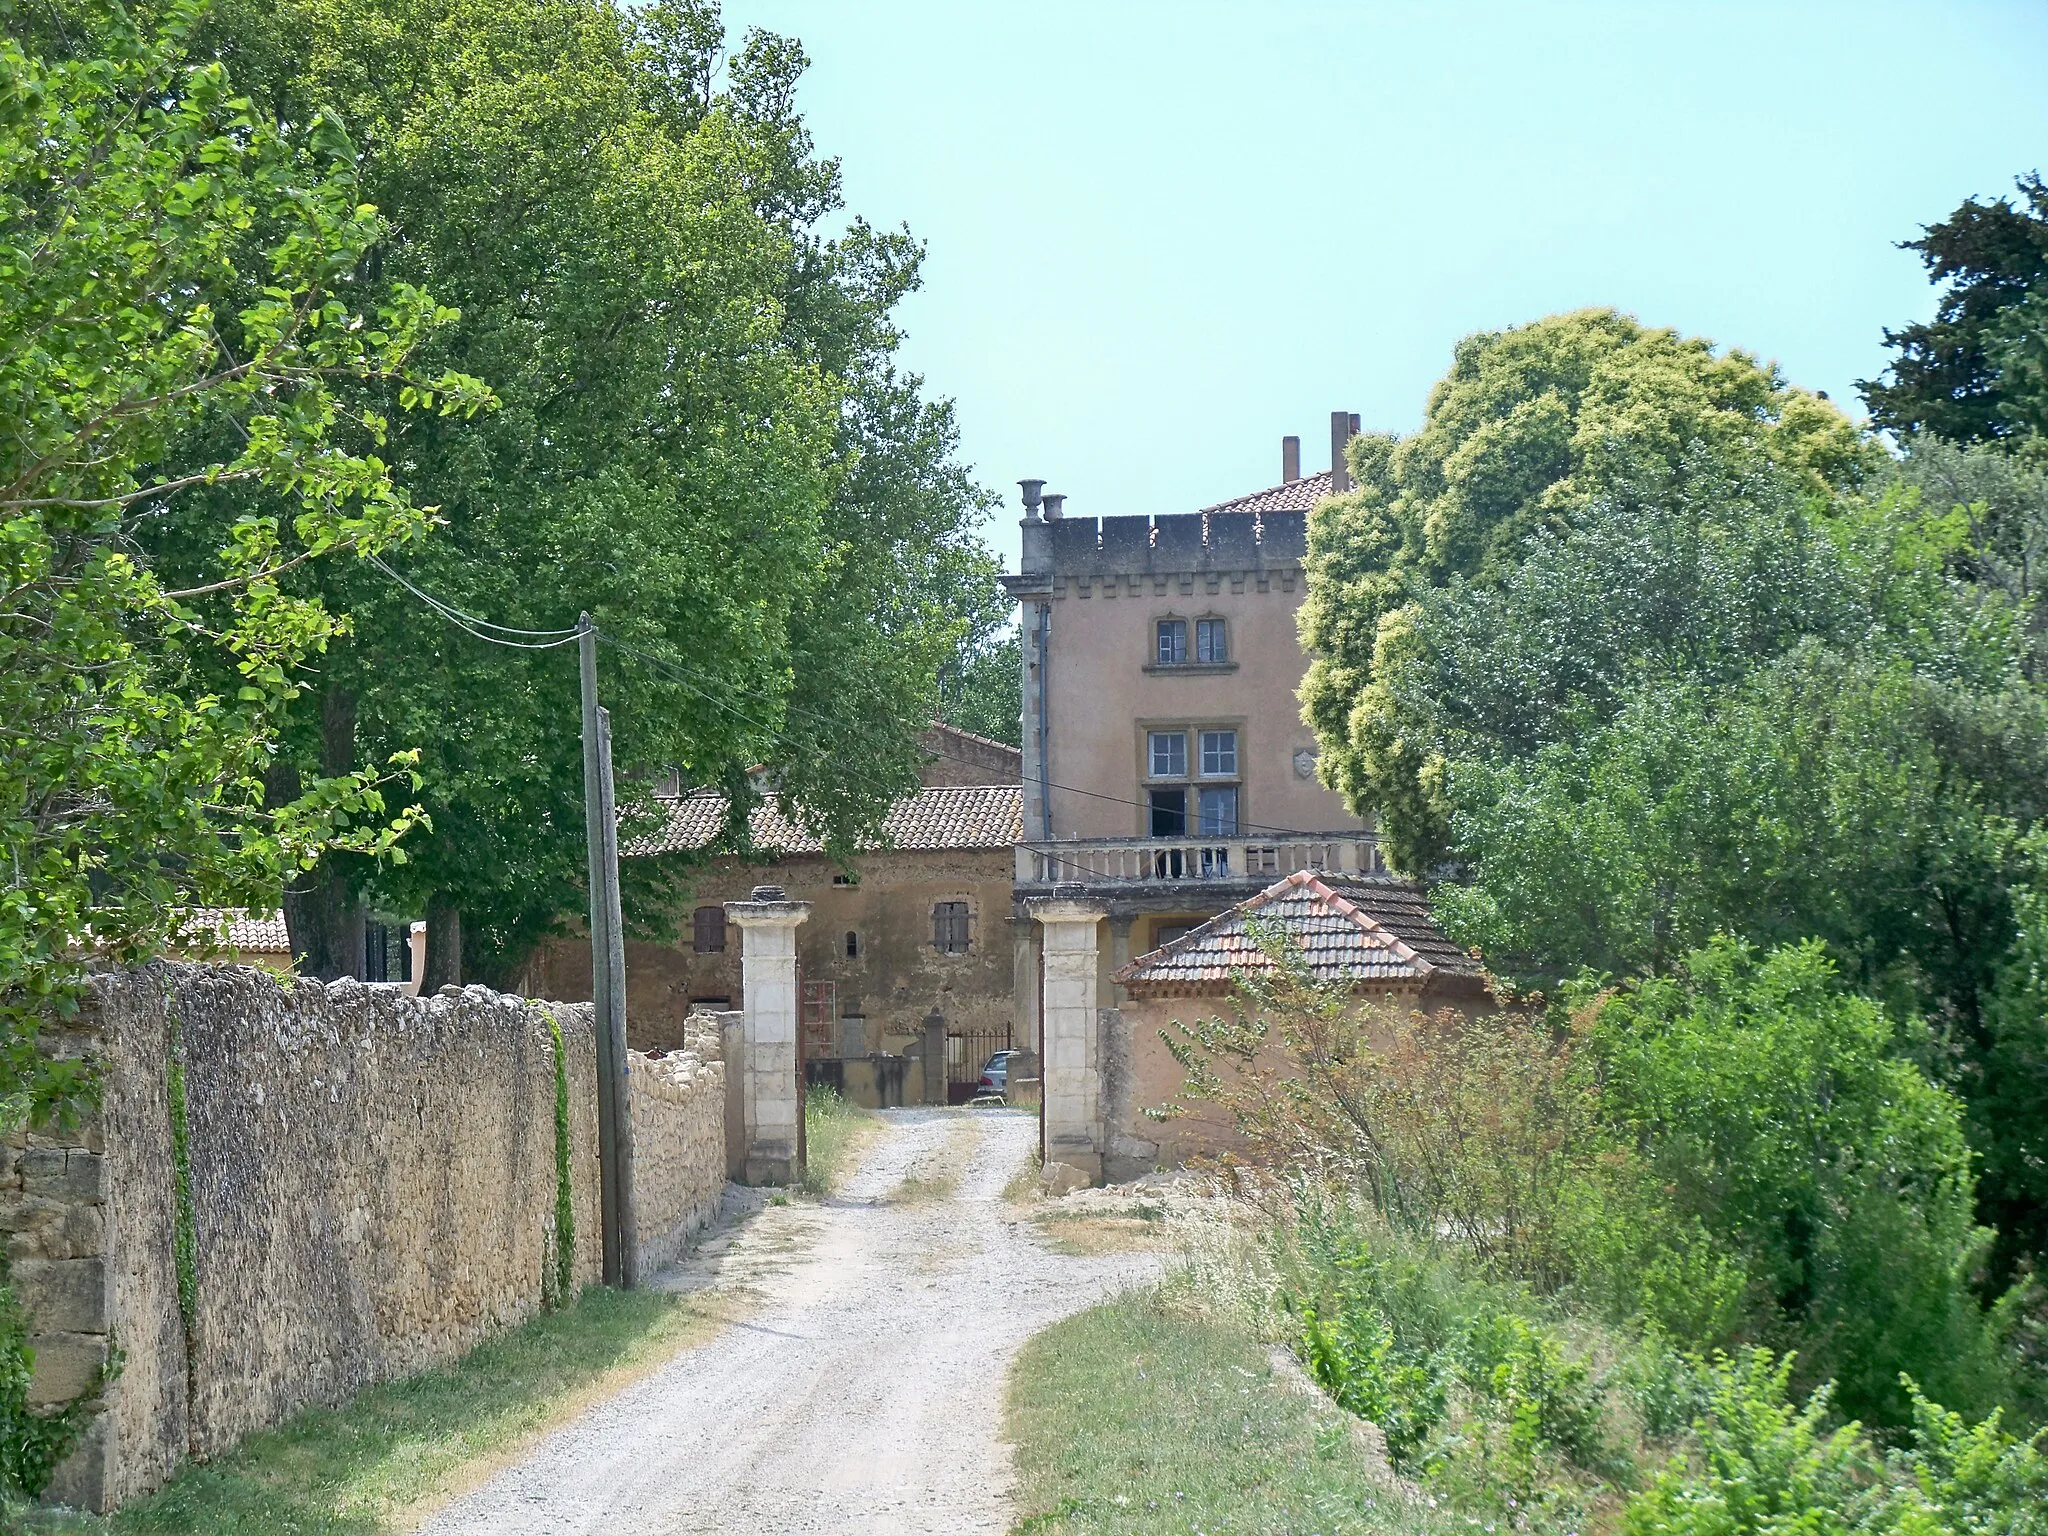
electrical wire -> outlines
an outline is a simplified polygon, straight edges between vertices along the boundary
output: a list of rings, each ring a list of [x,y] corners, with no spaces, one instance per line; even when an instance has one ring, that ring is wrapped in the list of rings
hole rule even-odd
[[[600,629],[597,636],[601,642],[632,655],[678,682],[784,745],[800,745],[797,739],[744,715],[686,679],[676,665],[617,640]],[[1132,808],[1149,809],[1149,803],[1048,780],[1049,789]],[[1239,828],[1249,831],[1305,839],[1329,838],[1332,834],[1242,821]],[[786,711],[833,728],[843,727],[846,723],[796,705],[785,704]],[[935,748],[940,756],[971,766],[981,766],[974,760],[941,748]],[[897,720],[896,724],[908,727],[908,722]]]
[[[379,557],[371,555],[369,562],[438,614],[474,637],[492,644],[531,650],[545,650],[573,642],[580,632],[580,628],[533,630],[501,625],[463,612],[425,592],[397,572]],[[541,637],[562,637],[547,640],[542,644],[499,639],[481,631],[485,629],[494,630],[502,634]]]
[[[509,648],[546,651],[579,639],[582,629],[533,630],[504,626],[463,612],[417,587],[375,555],[369,562],[446,620],[481,641]],[[691,669],[654,655],[592,626],[597,641],[635,658],[782,746],[801,749],[809,744],[744,713],[688,676]],[[1149,810],[1149,803],[1054,781],[1044,781],[1047,789],[1124,807]],[[1328,839],[1329,833],[1241,821],[1238,836],[1248,832],[1303,839]],[[787,714],[803,717],[836,730],[844,727],[847,722],[784,701],[782,707]],[[482,632],[483,627],[514,635],[562,637],[535,643],[500,639]],[[971,766],[982,765],[940,746],[937,755]],[[899,719],[894,723],[922,735],[923,728]],[[1047,855],[1065,866],[1081,867],[1054,855]],[[746,694],[749,698],[772,703],[765,695]]]

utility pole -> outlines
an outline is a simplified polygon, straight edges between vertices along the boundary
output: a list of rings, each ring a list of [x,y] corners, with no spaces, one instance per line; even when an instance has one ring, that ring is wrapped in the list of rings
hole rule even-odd
[[[630,1290],[637,1285],[637,1239],[632,1182],[633,1137],[628,1094],[623,935],[618,869],[617,828],[608,712],[597,704],[596,628],[587,611],[579,617],[579,644],[586,823],[598,1102],[603,1280],[607,1286]]]

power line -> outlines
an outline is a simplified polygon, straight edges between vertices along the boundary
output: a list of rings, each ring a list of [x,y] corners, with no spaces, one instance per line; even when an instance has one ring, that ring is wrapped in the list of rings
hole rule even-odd
[[[544,650],[574,642],[578,632],[575,628],[547,630],[531,630],[502,625],[467,614],[425,592],[397,572],[379,557],[371,555],[369,561],[403,588],[458,628],[487,643],[518,649]],[[481,632],[486,628],[502,634],[545,637],[550,636],[560,637],[534,643],[503,639]]]
[[[707,700],[786,745],[799,745],[797,740],[761,722],[740,714],[729,705],[688,681],[674,665],[615,639],[599,630],[600,641],[630,654],[670,676]],[[1150,809],[1149,803],[1048,780],[1047,788],[1136,809]],[[1313,839],[1331,834],[1241,821],[1238,826],[1246,830]],[[784,704],[786,712],[837,728],[847,723],[795,705]],[[940,756],[972,766],[980,766],[973,759],[948,751],[941,745],[937,750]],[[909,723],[899,719],[895,723],[910,729]]]
[[[448,621],[484,642],[515,649],[544,650],[575,642],[580,630],[574,627],[560,630],[529,630],[500,625],[462,612],[409,582],[376,556],[370,562]],[[690,677],[690,669],[650,653],[597,629],[598,641],[637,659],[780,745],[799,749],[809,744],[743,712]],[[1149,803],[1054,781],[1043,781],[1047,789],[1129,808],[1150,810]],[[1240,821],[1239,831],[1309,839],[1329,837],[1330,833]],[[780,700],[783,712],[808,719],[834,729],[844,728],[847,722]],[[534,644],[497,638],[471,626],[482,626],[508,634],[563,637]],[[982,766],[973,760],[939,746],[937,755],[970,766]],[[922,735],[925,728],[897,718],[893,723]],[[740,691],[743,696],[763,702],[778,702],[764,695]]]

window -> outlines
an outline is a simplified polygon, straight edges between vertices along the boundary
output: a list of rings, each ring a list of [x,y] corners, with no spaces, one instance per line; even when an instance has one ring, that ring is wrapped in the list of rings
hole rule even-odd
[[[845,955],[849,958],[857,958],[859,953],[859,944],[857,932],[850,930],[844,934],[844,947]]]
[[[719,1013],[731,1011],[731,1000],[727,997],[692,998],[689,1003],[689,1012],[693,1014],[704,1013]]]
[[[1149,776],[1153,778],[1181,778],[1187,775],[1187,740],[1185,732],[1151,732],[1148,736]]]
[[[937,902],[933,908],[933,942],[935,949],[942,953],[953,954],[966,953],[970,947],[970,911],[968,903],[957,901]]]
[[[1163,925],[1154,932],[1154,948],[1161,948],[1184,936],[1192,930],[1192,925]]]
[[[722,906],[708,905],[696,908],[693,915],[693,950],[698,953],[722,953],[726,947],[726,914]]]
[[[1198,835],[1206,837],[1235,837],[1237,833],[1237,821],[1238,791],[1236,786],[1204,786],[1198,790]]]
[[[1187,661],[1187,626],[1184,620],[1166,619],[1156,622],[1156,660],[1159,665],[1181,665]]]
[[[1155,788],[1149,791],[1149,834],[1154,837],[1180,837],[1186,834],[1186,791],[1178,786],[1171,788]]]
[[[1229,660],[1225,621],[1219,618],[1197,620],[1196,633],[1196,659],[1198,663],[1221,664]]]
[[[1229,730],[1219,731],[1204,731],[1200,733],[1200,770],[1203,777],[1234,777],[1238,772],[1236,732]]]
[[[832,878],[832,885],[840,887],[850,886],[856,883],[853,876],[843,873],[836,873]]]

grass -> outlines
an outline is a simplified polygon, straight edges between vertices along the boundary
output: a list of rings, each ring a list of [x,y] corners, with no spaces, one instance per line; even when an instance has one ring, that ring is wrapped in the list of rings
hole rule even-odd
[[[26,1529],[56,1536],[376,1536],[409,1530],[546,1430],[712,1331],[719,1323],[703,1299],[651,1292],[624,1293],[592,1287],[569,1306],[485,1344],[449,1367],[366,1390],[343,1408],[304,1412],[208,1464],[188,1466],[160,1492],[107,1518],[37,1515]]]
[[[1063,1254],[1080,1257],[1154,1249],[1163,1243],[1167,1234],[1163,1209],[1157,1206],[1136,1205],[1121,1211],[1069,1211],[1057,1209],[1034,1213],[1031,1219],[1050,1247]]]
[[[821,1198],[835,1190],[858,1159],[859,1152],[880,1127],[879,1119],[870,1111],[850,1103],[828,1086],[810,1085],[805,1096],[806,1168],[798,1187],[805,1194]]]
[[[972,1157],[980,1136],[979,1128],[972,1119],[962,1117],[951,1125],[940,1145],[924,1153],[915,1160],[903,1179],[883,1197],[884,1203],[895,1205],[915,1205],[948,1200],[957,1190],[961,1173]]]
[[[1304,1394],[1272,1369],[1267,1347],[1237,1314],[1201,1315],[1153,1291],[1141,1291],[1083,1312],[1041,1333],[1024,1348],[1009,1380],[1007,1430],[1018,1451],[1021,1520],[1015,1532],[1044,1536],[1153,1536],[1230,1531],[1235,1536],[1345,1536],[1349,1533],[1415,1533],[1432,1529],[1431,1516],[1371,1476],[1352,1438],[1348,1416],[1320,1397]]]

